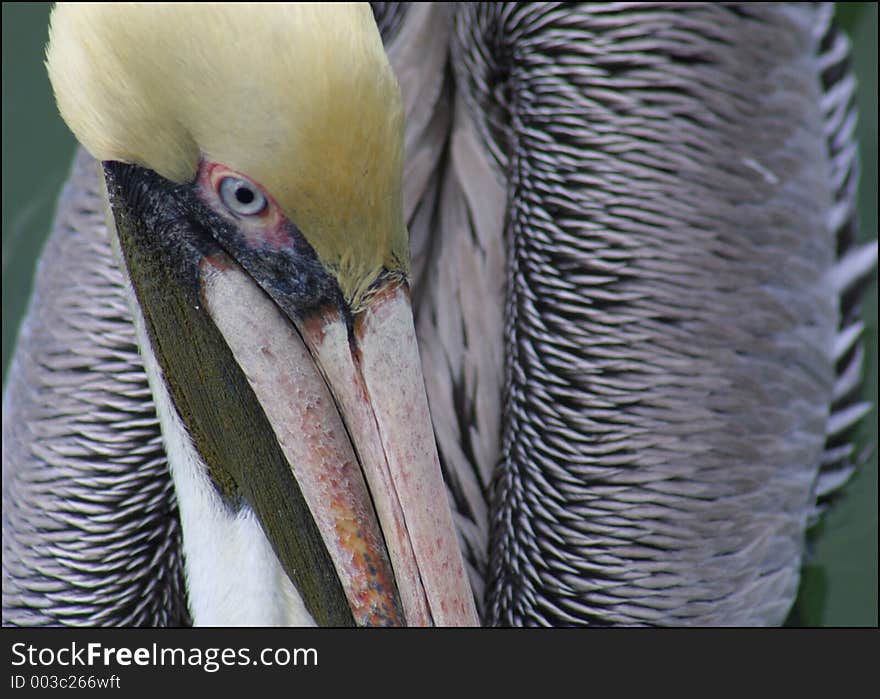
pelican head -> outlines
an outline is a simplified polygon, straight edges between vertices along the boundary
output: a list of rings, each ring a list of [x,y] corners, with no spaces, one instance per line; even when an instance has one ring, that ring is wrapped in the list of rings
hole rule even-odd
[[[101,162],[121,266],[131,285],[134,313],[180,507],[191,612],[196,624],[476,624],[476,616],[445,494],[422,381],[408,290],[408,243],[401,202],[403,115],[400,93],[368,5],[286,6],[61,4],[53,11],[47,66],[61,114],[82,144]]]

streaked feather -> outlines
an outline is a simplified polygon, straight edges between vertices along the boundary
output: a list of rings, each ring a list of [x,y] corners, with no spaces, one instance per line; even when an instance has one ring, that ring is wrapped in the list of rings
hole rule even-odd
[[[188,621],[176,500],[168,472],[159,427],[138,349],[121,277],[111,251],[104,216],[104,203],[95,162],[81,151],[61,197],[53,229],[37,272],[34,292],[11,367],[3,405],[3,624],[8,625],[186,625]]]
[[[718,624],[781,623],[796,593],[805,532],[818,496],[840,487],[849,475],[849,449],[834,449],[835,440],[864,414],[862,405],[832,402],[835,389],[858,386],[858,364],[835,367],[835,345],[855,362],[859,327],[839,301],[841,291],[872,269],[877,249],[856,250],[842,239],[851,234],[856,180],[851,77],[846,69],[847,41],[830,28],[830,7],[528,4],[459,7],[450,52],[456,88],[453,129],[474,124],[478,138],[470,154],[486,154],[509,207],[492,222],[505,228],[506,281],[503,443],[491,507],[492,540],[486,540],[481,502],[493,458],[463,448],[474,417],[475,387],[492,389],[488,371],[472,380],[467,350],[441,351],[424,365],[437,431],[471,564],[481,571],[489,554],[487,613],[489,622],[507,624],[629,623]],[[418,327],[425,345],[464,347],[466,317],[486,304],[486,294],[469,286],[481,248],[472,234],[469,253],[460,250],[455,271],[440,263]],[[439,212],[435,250],[452,249],[459,235],[454,202]],[[489,181],[477,167],[461,176],[464,201]],[[499,353],[491,335],[479,338],[486,363]]]

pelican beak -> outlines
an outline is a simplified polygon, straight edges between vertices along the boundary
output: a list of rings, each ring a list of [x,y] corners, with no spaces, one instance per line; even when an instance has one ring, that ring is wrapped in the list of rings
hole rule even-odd
[[[477,620],[456,537],[439,463],[423,381],[408,288],[403,282],[392,282],[372,297],[366,308],[355,317],[352,341],[339,315],[325,315],[303,326],[303,335],[334,394],[358,455],[371,491],[395,573],[408,625],[477,625]]]
[[[324,625],[478,625],[478,621],[456,536],[438,459],[423,382],[407,285],[398,279],[379,287],[362,309],[354,313],[333,293],[318,294],[306,305],[277,252],[223,234],[203,216],[198,224],[181,200],[180,188],[136,166],[105,162],[105,175],[122,256],[145,320],[147,334],[176,407],[226,504],[240,502],[253,509],[284,570],[317,623]]]

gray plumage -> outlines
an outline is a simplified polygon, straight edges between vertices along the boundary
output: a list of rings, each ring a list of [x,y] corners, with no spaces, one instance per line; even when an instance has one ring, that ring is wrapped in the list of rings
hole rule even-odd
[[[853,469],[846,432],[867,410],[856,397],[862,361],[854,286],[876,263],[876,247],[853,246],[856,175],[852,78],[846,68],[847,42],[830,27],[830,7],[501,4],[416,6],[376,3],[379,25],[402,86],[407,113],[405,201],[413,255],[414,296],[425,377],[440,454],[476,596],[488,623],[509,625],[610,624],[781,624],[795,597],[807,525]],[[3,416],[3,623],[177,625],[187,622],[176,509],[158,428],[118,272],[108,245],[94,167],[81,157],[63,197],[10,373]]]
[[[177,507],[155,413],[119,271],[109,244],[97,164],[81,151],[59,202],[55,223],[37,272],[34,292],[12,363],[3,404],[3,623],[21,625],[181,625],[188,623]]]
[[[455,89],[448,167],[418,325],[432,413],[464,544],[487,622],[505,624],[777,624],[783,621],[796,595],[806,527],[816,514],[817,499],[842,484],[852,470],[851,449],[840,437],[868,408],[853,400],[853,381],[861,362],[853,307],[839,309],[841,294],[874,264],[877,247],[852,248],[856,174],[852,77],[846,72],[847,41],[830,27],[830,7],[518,4],[462,6],[453,21],[450,55]]]

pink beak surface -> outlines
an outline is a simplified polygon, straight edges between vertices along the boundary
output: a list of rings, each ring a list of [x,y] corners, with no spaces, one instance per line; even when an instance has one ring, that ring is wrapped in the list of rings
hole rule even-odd
[[[328,550],[357,625],[478,626],[479,622],[458,543],[438,458],[420,363],[407,285],[393,282],[375,295],[354,319],[353,334],[337,309],[328,309],[292,322],[233,260],[206,257],[202,265],[203,295],[207,309],[223,335],[265,411]]]

